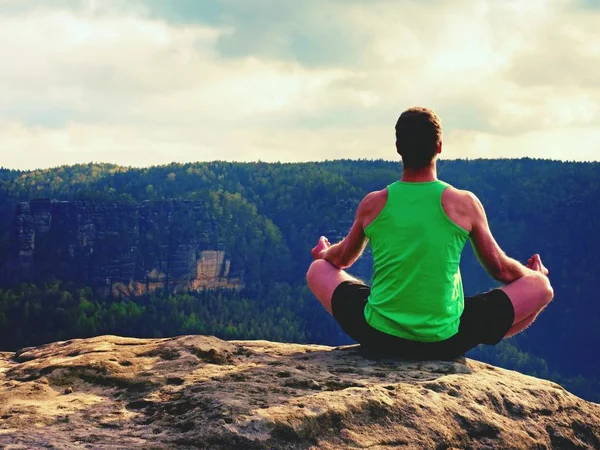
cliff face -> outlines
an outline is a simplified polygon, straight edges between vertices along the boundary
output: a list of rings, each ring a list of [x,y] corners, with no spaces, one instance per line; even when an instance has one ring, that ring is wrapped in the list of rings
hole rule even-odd
[[[189,336],[167,339],[136,339],[105,336],[90,339],[59,342],[0,355],[0,448],[39,448],[268,449],[408,448],[413,449],[595,449],[600,448],[600,405],[581,400],[555,384],[474,361],[425,362],[364,359],[355,347],[335,348],[311,345],[277,344],[264,341],[222,341],[213,337]]]
[[[172,290],[222,287],[237,288],[242,287],[244,272],[243,264],[232,261],[225,250],[223,237],[219,236],[219,228],[209,216],[203,203],[188,201],[144,202],[141,206],[96,202],[60,202],[41,199],[18,205],[15,217],[12,253],[8,266],[8,282],[45,280],[51,277],[83,283],[94,287],[105,293],[139,294],[159,288]]]

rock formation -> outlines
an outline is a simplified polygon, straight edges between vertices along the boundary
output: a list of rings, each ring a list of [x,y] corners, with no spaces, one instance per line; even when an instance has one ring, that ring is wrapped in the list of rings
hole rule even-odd
[[[422,362],[366,359],[356,347],[335,348],[313,345],[276,344],[264,341],[222,341],[212,337],[192,336],[164,339],[139,339],[104,336],[90,339],[59,342],[0,355],[0,447],[14,449],[36,448],[153,449],[320,449],[361,448],[386,449],[398,448],[425,449],[600,449],[600,406],[575,397],[559,385],[471,360]]]
[[[183,201],[143,202],[141,206],[101,202],[62,202],[40,199],[18,204],[13,232],[13,249],[8,271],[7,282],[42,281],[53,277],[92,286],[106,295],[112,294],[136,295],[159,288],[173,290],[221,287],[238,288],[243,284],[244,266],[240,261],[232,261],[224,251],[223,237],[201,201]]]

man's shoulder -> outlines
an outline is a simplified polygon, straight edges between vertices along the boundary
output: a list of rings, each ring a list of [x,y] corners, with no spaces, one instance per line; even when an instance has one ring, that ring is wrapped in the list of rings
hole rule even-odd
[[[481,203],[473,192],[466,190],[458,189],[450,185],[443,193],[442,201],[444,208],[448,211],[450,210],[455,211],[462,216],[474,217],[478,215],[478,212],[482,207]]]
[[[473,192],[467,190],[459,189],[451,185],[450,184],[444,192],[444,198],[450,201],[455,201],[462,204],[467,205],[471,205],[479,201],[476,196]]]
[[[387,199],[388,194],[388,190],[386,186],[385,188],[382,189],[377,191],[373,191],[369,193],[364,197],[363,202],[373,203],[377,203],[379,201]]]
[[[388,195],[387,187],[381,190],[368,193],[361,202],[358,208],[358,215],[363,219],[363,223],[370,223],[383,209],[387,201]]]
[[[366,212],[375,209],[382,208],[385,204],[387,200],[388,194],[387,187],[381,190],[368,193],[363,199],[360,204],[360,208]]]

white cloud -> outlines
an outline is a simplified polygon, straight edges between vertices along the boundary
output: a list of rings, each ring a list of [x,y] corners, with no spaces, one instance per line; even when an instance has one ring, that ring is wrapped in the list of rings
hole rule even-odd
[[[484,132],[461,130],[456,131],[448,137],[442,157],[451,159],[459,157],[472,159],[481,158],[516,158],[527,156],[532,158],[557,159],[569,161],[599,161],[598,149],[600,149],[600,129],[595,128],[569,126],[550,130],[525,132],[520,134],[499,136]]]
[[[393,128],[397,115],[409,105],[431,106],[441,115],[445,130],[445,157],[486,157],[525,156],[594,160],[600,148],[600,32],[597,27],[600,11],[583,10],[572,1],[511,1],[383,2],[311,2],[292,8],[280,7],[267,19],[252,15],[252,10],[234,11],[239,3],[222,3],[235,12],[226,20],[162,20],[160,15],[145,15],[143,7],[124,9],[124,2],[112,2],[113,7],[100,10],[91,3],[72,10],[40,7],[0,16],[0,128],[3,167],[31,168],[94,160],[137,166],[182,161],[222,159],[298,161],[339,158],[395,158]],[[224,56],[223,43],[237,46]],[[241,43],[259,28],[251,43]],[[310,55],[321,44],[320,53]]]

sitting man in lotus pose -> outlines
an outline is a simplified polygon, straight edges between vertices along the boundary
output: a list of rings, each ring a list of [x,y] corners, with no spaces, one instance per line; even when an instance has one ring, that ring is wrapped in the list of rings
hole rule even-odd
[[[491,233],[483,206],[473,193],[457,189],[437,179],[436,160],[442,149],[440,120],[432,110],[424,108],[412,108],[402,113],[396,124],[396,148],[402,158],[403,168],[402,178],[379,191],[369,193],[359,204],[351,230],[341,242],[332,245],[322,236],[312,251],[314,259],[306,275],[309,287],[328,312],[332,314],[346,333],[368,351],[416,359],[448,359],[458,357],[479,344],[494,344],[525,329],[553,298],[553,290],[547,276],[548,271],[536,253],[525,266],[507,256],[500,248]],[[461,253],[467,239],[470,239],[480,261],[489,274],[505,286],[471,297],[465,297],[459,267]],[[368,240],[371,244],[374,262],[373,287],[367,286],[344,271],[358,259]]]

